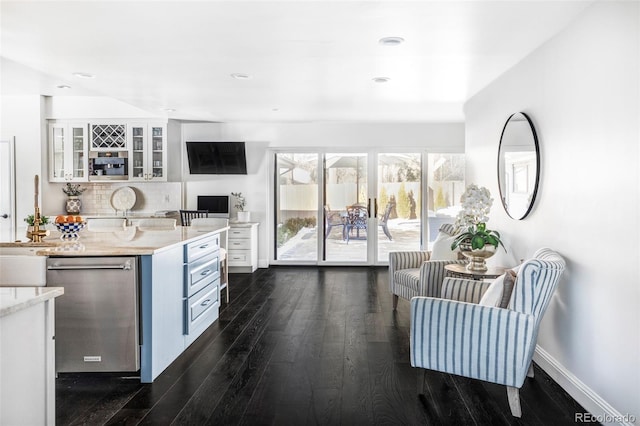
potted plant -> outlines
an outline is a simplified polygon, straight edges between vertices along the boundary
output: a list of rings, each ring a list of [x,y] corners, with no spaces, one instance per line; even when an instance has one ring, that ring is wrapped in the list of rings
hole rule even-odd
[[[250,221],[250,212],[244,211],[246,203],[245,197],[239,192],[236,193],[232,192],[231,194],[235,199],[234,207],[236,208],[237,214],[237,220],[240,222],[246,222]]]
[[[68,182],[61,190],[69,197],[66,201],[65,207],[68,214],[76,214],[80,213],[81,205],[81,201],[79,197],[87,188],[81,188],[79,184],[72,184]]]
[[[461,197],[462,209],[457,216],[455,225],[459,232],[450,246],[452,250],[459,248],[461,253],[470,259],[467,269],[475,271],[487,271],[486,259],[492,256],[500,244],[506,250],[501,241],[499,232],[494,230],[488,230],[485,223],[489,220],[488,216],[493,200],[488,189],[471,184],[467,187],[465,192]]]
[[[27,223],[29,227],[33,227],[34,225],[35,220],[35,216],[32,214],[27,216],[24,220]],[[40,225],[45,225],[49,223],[49,218],[46,216],[40,216]]]

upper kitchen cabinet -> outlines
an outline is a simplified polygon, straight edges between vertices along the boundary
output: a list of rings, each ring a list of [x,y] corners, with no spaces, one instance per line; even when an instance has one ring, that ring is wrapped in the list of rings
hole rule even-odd
[[[87,123],[77,122],[57,122],[49,124],[49,147],[50,151],[49,160],[49,180],[52,182],[67,182],[71,181],[82,182],[88,181],[88,166]]]
[[[90,126],[91,131],[90,150],[93,151],[106,151],[110,152],[117,151],[127,151],[128,149],[126,133],[127,125],[123,123],[91,123]]]
[[[159,122],[155,123],[150,122],[148,123],[130,123],[128,127],[129,143],[130,150],[129,159],[129,180],[134,181],[167,181],[167,136],[167,124]]]

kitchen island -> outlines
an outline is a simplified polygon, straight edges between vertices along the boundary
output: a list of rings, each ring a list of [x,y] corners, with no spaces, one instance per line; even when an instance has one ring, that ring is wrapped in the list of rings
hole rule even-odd
[[[29,287],[2,287],[0,294],[0,424],[28,424],[55,425],[55,418],[54,323],[54,298],[64,294],[63,288]]]
[[[219,247],[225,247],[227,226],[221,226],[204,230],[191,227],[177,227],[169,229],[141,229],[135,225],[120,230],[105,232],[92,232],[82,229],[77,240],[63,241],[56,231],[42,242],[48,246],[37,250],[36,255],[48,256],[47,285],[62,285],[50,280],[50,274],[59,270],[83,270],[84,274],[90,273],[91,278],[84,281],[94,284],[101,282],[100,259],[109,257],[135,256],[138,275],[137,291],[140,310],[136,317],[139,321],[133,329],[139,331],[139,359],[141,382],[150,383],[165,369],[201,334],[217,319],[220,303],[220,280]],[[86,361],[95,363],[98,358],[93,354],[87,354]],[[95,271],[87,271],[86,264],[96,264]],[[70,265],[74,259],[78,261],[76,266]],[[84,371],[102,371],[98,370],[79,370]]]

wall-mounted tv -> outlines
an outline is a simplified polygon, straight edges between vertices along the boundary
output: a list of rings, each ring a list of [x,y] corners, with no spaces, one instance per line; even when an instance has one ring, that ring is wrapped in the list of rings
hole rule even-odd
[[[245,142],[196,142],[187,141],[186,145],[190,174],[247,174],[245,146]]]

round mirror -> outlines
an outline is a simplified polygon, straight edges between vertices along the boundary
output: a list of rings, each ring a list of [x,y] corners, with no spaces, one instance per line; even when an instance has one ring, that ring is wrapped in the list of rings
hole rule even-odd
[[[539,179],[540,159],[538,141],[535,129],[531,120],[524,112],[513,113],[507,120],[502,131],[498,154],[498,181],[502,204],[510,217],[519,220],[525,218],[531,210],[537,193]]]

